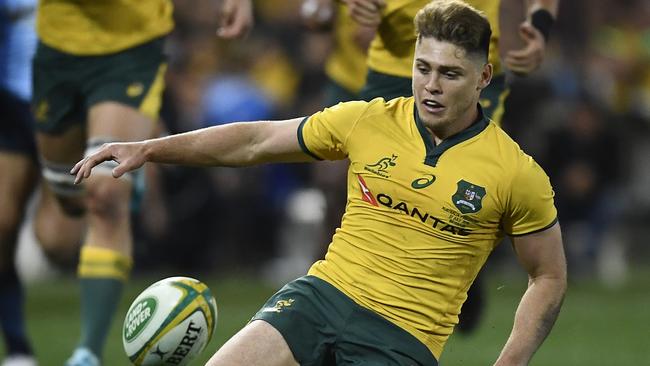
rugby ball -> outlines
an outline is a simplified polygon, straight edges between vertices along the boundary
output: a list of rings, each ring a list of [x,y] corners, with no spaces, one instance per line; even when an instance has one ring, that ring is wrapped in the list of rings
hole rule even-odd
[[[185,365],[203,351],[214,333],[217,319],[217,307],[215,299],[207,286],[198,280],[187,277],[171,277],[159,281],[146,288],[132,303],[126,315],[122,331],[123,348],[133,365],[142,366]]]

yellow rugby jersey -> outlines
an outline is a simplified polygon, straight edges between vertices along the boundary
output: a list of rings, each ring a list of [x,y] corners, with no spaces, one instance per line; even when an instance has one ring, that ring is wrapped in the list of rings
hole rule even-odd
[[[356,23],[351,17],[346,14],[348,8],[343,3],[337,4],[337,15],[334,27],[334,40],[335,44],[332,52],[325,63],[325,71],[328,77],[349,91],[355,93],[359,92],[364,85],[367,70],[366,63],[366,54],[364,50],[361,50],[354,40],[354,33],[357,27]]]
[[[415,14],[432,0],[386,0],[386,6],[382,12],[382,20],[378,28],[377,35],[373,40],[368,51],[368,65],[371,69],[388,75],[411,78],[416,37],[414,23]],[[492,30],[488,60],[494,67],[494,74],[498,75],[501,71],[500,61],[498,49],[499,31],[499,10],[500,0],[466,0],[465,2],[484,12],[490,23]]]
[[[173,21],[172,16],[173,8],[171,0],[39,0],[37,15],[37,32],[41,41],[47,45],[58,50],[75,55],[103,55],[117,52],[141,44],[170,32],[173,28]]]
[[[548,228],[555,223],[557,214],[553,201],[553,192],[548,178],[541,168],[501,129],[482,115],[471,127],[435,146],[415,112],[413,97],[392,99],[389,103],[378,97],[370,102],[354,102],[342,103],[306,118],[298,130],[299,142],[305,152],[319,159],[349,159],[347,207],[340,228],[336,230],[324,260],[315,263],[308,272],[333,284],[359,304],[374,311],[412,334],[424,343],[439,360],[445,342],[452,331],[469,287],[490,253],[504,235],[524,235]]]

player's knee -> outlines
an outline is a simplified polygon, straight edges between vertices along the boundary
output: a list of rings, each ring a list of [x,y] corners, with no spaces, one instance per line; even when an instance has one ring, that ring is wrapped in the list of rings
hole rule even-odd
[[[82,220],[64,217],[59,213],[50,214],[38,212],[34,222],[34,231],[37,241],[46,257],[52,262],[61,267],[70,267],[76,263],[79,248],[81,244],[82,235],[84,224]]]
[[[111,221],[119,221],[125,215],[129,215],[130,185],[112,178],[107,178],[88,184],[86,198],[86,203],[87,213],[92,216]]]
[[[42,161],[43,165],[42,172],[43,177],[50,190],[54,193],[60,206],[65,214],[74,217],[78,217],[84,214],[85,210],[83,199],[83,186],[74,184],[74,177],[68,173],[72,167],[64,164],[58,164],[46,161]]]
[[[86,210],[85,205],[81,197],[69,197],[61,196],[57,195],[56,197],[63,212],[67,215],[73,217],[79,217],[83,216]]]
[[[80,243],[76,242],[67,242],[63,240],[55,235],[43,235],[36,234],[36,237],[39,243],[43,253],[50,262],[61,268],[72,268],[77,261]]]

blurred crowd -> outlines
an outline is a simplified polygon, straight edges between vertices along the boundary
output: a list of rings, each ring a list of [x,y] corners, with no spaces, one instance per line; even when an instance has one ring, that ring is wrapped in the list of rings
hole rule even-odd
[[[574,277],[597,275],[613,284],[624,277],[626,268],[650,256],[644,240],[650,232],[650,198],[645,189],[650,186],[650,41],[650,2],[643,0],[561,0],[558,19],[553,28],[543,67],[527,78],[508,75],[512,90],[505,106],[504,129],[546,169],[554,186],[570,267]],[[272,274],[279,281],[303,272],[312,259],[323,254],[345,202],[345,179],[326,163],[312,165],[292,164],[239,169],[227,168],[200,169],[164,166],[148,167],[149,189],[137,218],[136,257],[141,269],[168,267],[183,271],[215,271],[254,270]],[[256,26],[245,40],[223,41],[214,36],[216,20],[213,0],[175,1],[176,28],[167,45],[170,65],[159,133],[177,133],[211,125],[240,121],[306,116],[324,107],[324,62],[333,44],[330,27],[307,28],[300,16],[301,0],[261,0],[256,2]]]

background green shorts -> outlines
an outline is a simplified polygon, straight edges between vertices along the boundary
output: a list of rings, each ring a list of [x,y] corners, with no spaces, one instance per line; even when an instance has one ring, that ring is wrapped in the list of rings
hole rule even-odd
[[[258,311],[253,320],[261,319],[269,323],[281,333],[288,344],[296,360],[303,366],[330,365],[425,366],[437,366],[437,361],[426,346],[409,333],[371,311],[360,306],[332,285],[314,276],[304,276],[286,285],[269,299],[262,309]]]
[[[33,63],[34,87],[33,108],[37,130],[46,133],[59,133],[64,131],[73,123],[85,123],[88,109],[96,103],[104,101],[113,101],[134,107],[150,118],[157,119],[164,87],[165,59],[163,52],[164,38],[159,38],[138,46],[114,54],[95,56],[77,56],[61,52],[42,43],[38,44]]]

